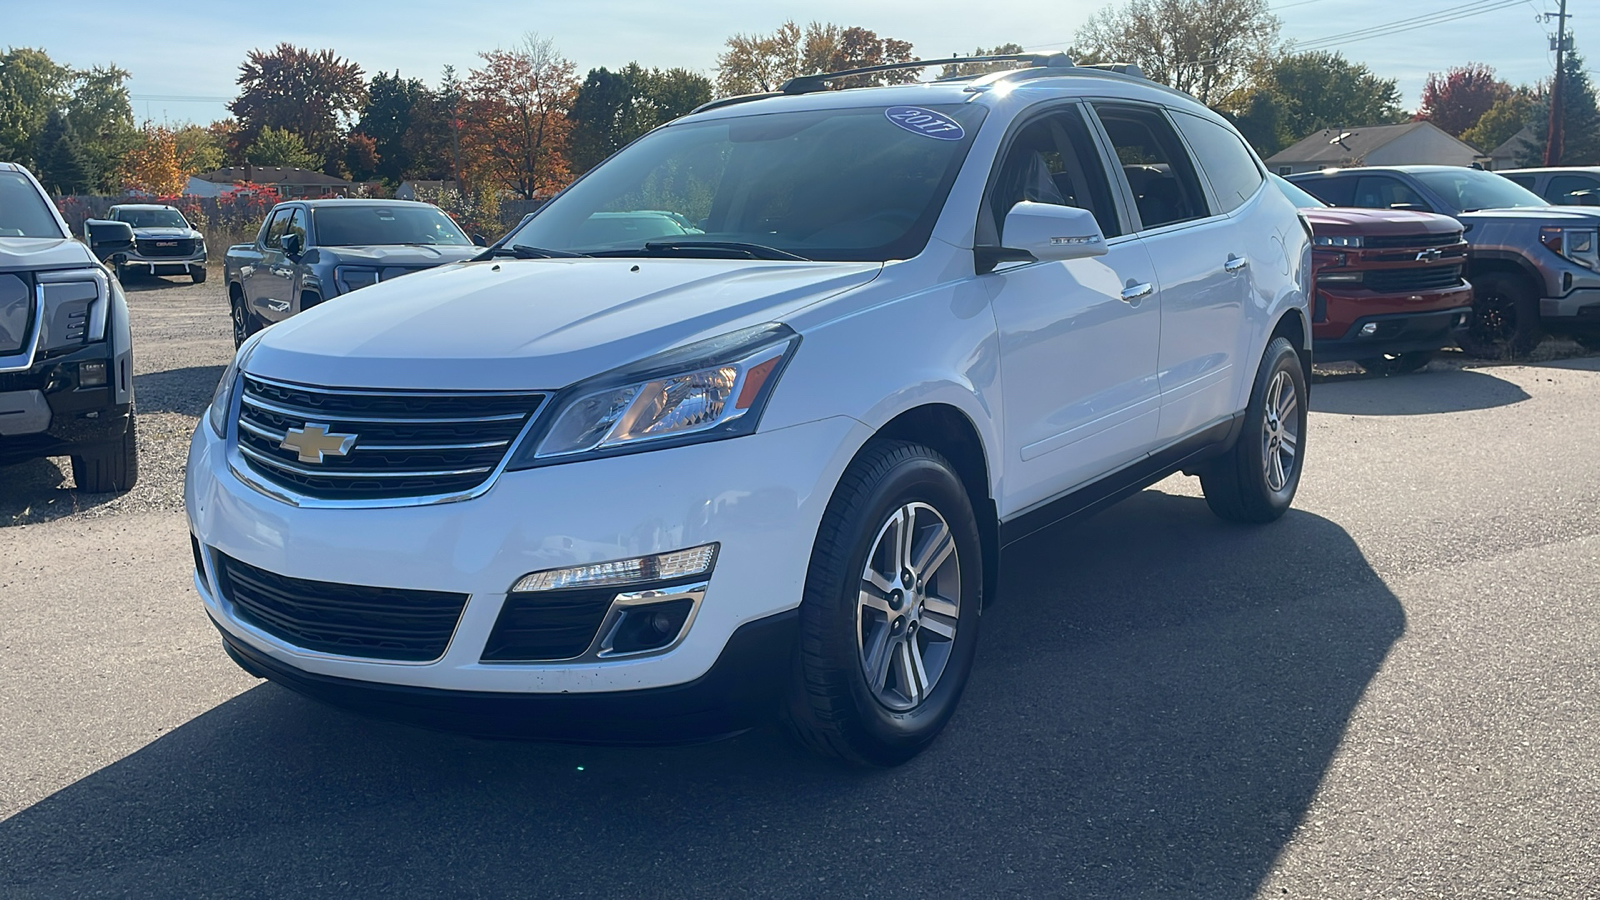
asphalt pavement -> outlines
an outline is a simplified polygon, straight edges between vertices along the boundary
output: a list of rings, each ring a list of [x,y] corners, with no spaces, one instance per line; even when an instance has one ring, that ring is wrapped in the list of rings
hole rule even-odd
[[[1600,897],[1600,358],[1472,368],[1449,362],[1398,378],[1332,377],[1314,385],[1307,471],[1294,511],[1270,527],[1230,527],[1209,515],[1194,480],[1176,476],[1084,523],[1043,533],[1008,552],[998,601],[984,613],[978,663],[959,712],[931,750],[896,771],[848,772],[809,757],[771,729],[689,747],[621,749],[474,740],[356,718],[244,675],[224,655],[195,595],[175,467],[230,348],[220,286],[179,287],[174,280],[133,291],[146,480],[125,497],[78,497],[58,462],[0,468],[0,896],[890,896],[1439,898]]]

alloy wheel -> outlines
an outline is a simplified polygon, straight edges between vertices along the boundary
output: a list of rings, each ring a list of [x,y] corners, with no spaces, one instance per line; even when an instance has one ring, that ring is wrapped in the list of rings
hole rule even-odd
[[[1275,492],[1283,491],[1292,480],[1299,442],[1298,393],[1293,380],[1288,372],[1280,370],[1274,374],[1266,392],[1262,433],[1264,474],[1268,487]]]
[[[951,530],[943,516],[931,505],[914,501],[896,509],[879,528],[861,576],[857,614],[858,656],[870,690],[880,703],[897,712],[909,711],[924,702],[943,674],[952,654],[961,601],[960,559]]]

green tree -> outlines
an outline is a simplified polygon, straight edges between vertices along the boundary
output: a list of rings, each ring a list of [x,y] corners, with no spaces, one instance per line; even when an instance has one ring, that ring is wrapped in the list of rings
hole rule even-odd
[[[420,79],[405,79],[397,72],[392,75],[378,71],[367,85],[368,98],[354,130],[372,138],[379,161],[376,167],[376,174],[387,181],[397,183],[415,174],[415,142],[413,130],[422,124],[419,108],[433,101],[433,94]]]
[[[360,65],[337,56],[332,50],[310,51],[282,42],[272,51],[250,50],[237,78],[242,92],[228,106],[240,123],[236,139],[241,147],[253,147],[262,131],[269,127],[294,133],[305,148],[335,168],[343,159],[345,125],[359,112],[366,97],[366,86]]]
[[[172,135],[175,146],[175,155],[179,169],[185,176],[214,171],[225,164],[225,128],[217,128],[221,123],[215,123],[210,127],[188,124],[175,129]]]
[[[1529,124],[1534,102],[1534,92],[1526,86],[1520,86],[1512,89],[1508,95],[1498,100],[1480,117],[1475,125],[1462,133],[1460,139],[1485,153],[1492,151],[1513,137]]]
[[[34,155],[34,173],[44,187],[53,194],[70,195],[92,193],[97,185],[97,174],[68,117],[60,109],[49,113],[44,126],[37,140]]]
[[[1600,110],[1597,105],[1595,89],[1587,73],[1583,56],[1574,50],[1564,56],[1563,109],[1564,113],[1563,138],[1557,164],[1570,166],[1600,164]],[[1516,161],[1522,166],[1540,166],[1545,164],[1545,148],[1549,140],[1550,86],[1548,82],[1540,92],[1530,110],[1530,124],[1533,130],[1533,139]]]
[[[252,165],[292,167],[306,169],[314,169],[323,162],[323,157],[309,150],[298,134],[290,130],[267,126],[260,130],[255,140],[246,151],[246,158]]]
[[[1393,124],[1404,120],[1396,80],[1377,77],[1365,65],[1349,61],[1337,53],[1318,51],[1285,56],[1268,65],[1252,87],[1235,95],[1233,102],[1219,106],[1263,157],[1268,156],[1316,131],[1333,126]]]
[[[55,63],[43,50],[28,48],[10,48],[0,58],[0,159],[32,166],[37,139],[52,112],[62,110],[71,95],[73,72],[69,67]]]
[[[793,77],[912,60],[912,43],[891,38],[880,38],[875,32],[859,27],[845,27],[830,23],[812,22],[803,29],[789,20],[771,34],[737,34],[727,39],[723,53],[719,54],[716,90],[722,96],[773,91]],[[842,80],[829,86],[836,89],[874,84],[906,83],[918,80],[918,70],[903,70]]]
[[[686,114],[712,98],[712,83],[704,77],[684,69],[645,70],[635,62],[615,72],[602,68],[591,70],[576,95],[570,115],[573,122],[570,155],[574,173],[584,172],[625,145],[653,128]]]
[[[1081,52],[1109,61],[1138,64],[1147,77],[1188,93],[1210,105],[1225,104],[1234,93],[1247,86],[1253,74],[1267,66],[1282,53],[1281,23],[1270,11],[1267,0],[1128,0],[1120,6],[1106,6],[1090,17],[1075,38]]]
[[[129,72],[110,64],[74,72],[70,98],[66,101],[65,110],[80,143],[86,160],[97,174],[96,190],[111,192],[120,188],[116,174],[123,158],[143,139],[134,124],[127,82]]]

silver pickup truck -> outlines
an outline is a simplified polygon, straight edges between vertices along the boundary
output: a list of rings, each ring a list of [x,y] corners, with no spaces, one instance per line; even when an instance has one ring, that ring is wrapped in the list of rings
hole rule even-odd
[[[236,347],[255,332],[338,295],[421,270],[472,258],[482,251],[450,217],[432,204],[391,200],[328,199],[286,202],[273,207],[253,243],[230,246],[225,257],[225,272]]]

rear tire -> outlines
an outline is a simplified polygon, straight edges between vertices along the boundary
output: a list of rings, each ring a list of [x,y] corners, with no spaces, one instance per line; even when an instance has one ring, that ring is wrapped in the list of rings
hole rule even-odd
[[[867,445],[847,469],[824,514],[809,566],[800,611],[800,633],[782,716],[787,730],[802,744],[820,754],[860,766],[895,766],[908,760],[931,744],[953,713],[968,678],[975,652],[982,598],[983,562],[977,521],[961,481],[944,458],[925,446],[898,441],[875,441]]]
[[[1266,523],[1281,517],[1292,504],[1303,467],[1307,419],[1307,392],[1304,372],[1296,349],[1286,338],[1278,337],[1269,344],[1256,376],[1241,433],[1232,449],[1199,473],[1205,499],[1212,512],[1224,520],[1248,523]]]
[[[1358,364],[1369,374],[1380,376],[1396,375],[1412,373],[1423,368],[1437,356],[1436,351],[1414,351],[1379,357],[1357,360]]]
[[[114,441],[85,448],[70,457],[73,477],[78,490],[88,493],[108,493],[126,491],[135,486],[138,476],[138,454],[136,430],[136,417],[130,412],[127,429],[121,438]]]
[[[1467,330],[1459,336],[1459,343],[1463,351],[1472,356],[1484,359],[1500,359],[1524,357],[1537,347],[1543,336],[1541,325],[1537,292],[1526,278],[1503,272],[1492,272],[1473,279],[1474,295],[1472,320]]]

